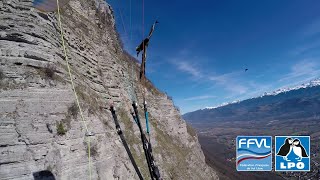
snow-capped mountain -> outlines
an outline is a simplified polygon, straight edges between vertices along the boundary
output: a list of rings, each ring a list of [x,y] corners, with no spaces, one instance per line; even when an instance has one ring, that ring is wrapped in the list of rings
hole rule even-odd
[[[316,78],[318,79],[311,80],[310,82],[304,83],[300,85],[292,87],[288,87],[280,88],[272,92],[266,92],[261,95],[261,96],[249,98],[250,99],[261,98],[265,96],[273,96],[277,95],[281,93],[285,93],[294,90],[303,89],[312,87],[316,86],[320,86],[320,78]],[[230,102],[226,102],[221,104],[217,106],[210,107],[206,107],[199,110],[208,110],[217,108],[225,106],[232,104],[240,103],[240,102],[244,100],[237,100]]]
[[[269,93],[265,92],[262,96],[259,97],[274,95],[278,95],[278,94],[287,92],[292,90],[296,90],[304,88],[314,87],[315,86],[319,86],[320,84],[320,78],[312,80],[310,82],[301,84],[301,85],[290,88],[289,87],[281,88]]]
[[[306,119],[320,116],[320,79],[316,79],[307,83],[301,84],[301,85],[289,88],[282,88],[270,93],[265,93],[261,96],[240,101],[236,101],[228,103],[225,103],[216,107],[209,107],[192,112],[183,115],[184,119],[192,123],[210,122],[213,121],[258,121],[280,119]]]
[[[203,109],[200,110],[210,109],[213,109],[221,107],[228,105],[238,103],[242,101],[239,100],[235,100],[235,101],[224,103],[223,103],[220,105],[212,107],[206,107]]]

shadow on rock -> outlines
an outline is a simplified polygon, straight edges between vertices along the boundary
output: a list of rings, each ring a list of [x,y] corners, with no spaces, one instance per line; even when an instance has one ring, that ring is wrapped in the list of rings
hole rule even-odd
[[[41,171],[33,173],[34,179],[35,180],[56,180],[52,172],[47,170],[43,170],[45,171]]]

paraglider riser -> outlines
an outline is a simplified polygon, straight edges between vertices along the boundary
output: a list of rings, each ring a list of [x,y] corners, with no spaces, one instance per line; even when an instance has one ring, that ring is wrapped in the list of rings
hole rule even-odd
[[[123,144],[132,163],[138,175],[140,180],[143,180],[143,178],[137,165],[134,159],[130,150],[126,141],[123,133],[119,124],[117,116],[115,110],[113,106],[111,106],[110,109],[111,112],[116,126],[117,133],[120,137]]]
[[[143,144],[143,147],[145,154],[148,166],[151,178],[153,180],[155,179],[158,180],[160,179],[160,174],[158,169],[156,165],[155,167],[154,159],[152,153],[152,149],[151,145],[148,141],[142,129],[138,113],[138,111],[137,107],[135,103],[132,104],[134,110],[135,116],[136,121],[140,131],[142,144]]]

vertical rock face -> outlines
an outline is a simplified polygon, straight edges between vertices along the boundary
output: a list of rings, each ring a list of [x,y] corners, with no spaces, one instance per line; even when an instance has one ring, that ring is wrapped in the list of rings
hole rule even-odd
[[[142,104],[142,95],[145,90],[150,113],[151,141],[153,145],[155,159],[159,167],[163,179],[217,179],[216,173],[205,164],[205,160],[195,133],[184,121],[170,99],[164,94],[160,92],[149,82],[142,84],[137,80],[138,65],[130,56],[123,52],[115,28],[115,24],[111,7],[102,0],[72,0],[62,8],[62,23],[72,75],[85,122],[81,119],[81,114],[76,103],[64,56],[56,13],[42,13],[32,7],[32,0],[1,0],[0,5],[0,179],[33,179],[35,173],[45,170],[49,170],[54,174],[56,179],[89,179],[89,172],[91,168],[92,179],[139,179],[116,132],[115,125],[110,112],[106,109],[112,101],[117,108],[119,120],[134,157],[145,179],[149,176],[137,126],[130,117],[130,105],[133,99]],[[91,157],[91,165],[88,160],[88,146],[85,135],[85,125],[96,135],[90,137]]]

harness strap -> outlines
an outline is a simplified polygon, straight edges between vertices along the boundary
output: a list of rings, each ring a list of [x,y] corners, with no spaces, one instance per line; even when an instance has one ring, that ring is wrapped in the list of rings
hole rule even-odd
[[[143,180],[143,178],[137,165],[134,159],[130,150],[126,141],[123,133],[119,124],[118,119],[116,114],[115,109],[112,105],[110,108],[110,112],[111,111],[115,124],[116,124],[116,128],[117,132],[120,137],[123,144],[129,157],[129,158],[133,165],[135,170],[138,175],[140,180]]]
[[[134,112],[135,113],[134,117],[136,118],[138,127],[139,127],[140,132],[141,136],[141,139],[147,162],[150,175],[152,180],[157,179],[155,180],[159,180],[160,178],[160,174],[158,169],[156,165],[155,164],[154,159],[152,153],[152,148],[151,144],[147,139],[142,129],[141,122],[139,118],[138,110],[137,105],[134,101],[132,105],[133,106]]]

